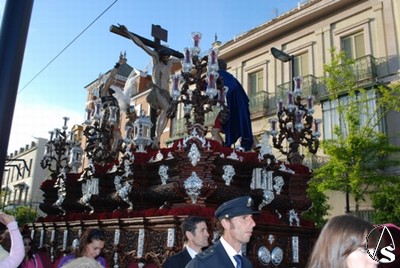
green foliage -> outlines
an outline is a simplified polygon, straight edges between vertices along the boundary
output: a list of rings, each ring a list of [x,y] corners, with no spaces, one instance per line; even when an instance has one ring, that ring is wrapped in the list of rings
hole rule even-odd
[[[397,177],[397,182],[393,182],[389,183],[381,184],[376,192],[371,197],[375,211],[373,216],[374,222],[379,223],[393,223],[400,226],[400,178]]]
[[[322,145],[325,154],[329,156],[329,163],[315,170],[311,183],[316,185],[317,189],[322,192],[329,190],[341,191],[352,195],[356,204],[356,211],[360,202],[365,200],[366,195],[387,190],[384,185],[393,181],[394,177],[387,174],[386,169],[400,164],[397,153],[400,152],[400,147],[389,144],[388,138],[382,133],[375,130],[376,126],[385,114],[379,105],[375,111],[367,111],[372,108],[368,104],[368,96],[366,91],[356,87],[356,83],[352,69],[353,61],[346,59],[343,52],[337,53],[333,50],[333,56],[332,63],[323,67],[327,73],[326,83],[331,99],[338,102],[339,125],[334,128],[334,138],[330,140],[323,140]],[[383,96],[392,96],[400,93],[399,89],[391,91],[386,87],[379,87],[379,93]],[[389,204],[384,206],[384,200],[377,197],[376,204],[380,204],[384,208],[390,209]],[[348,94],[347,98],[338,99],[339,95],[344,93]],[[360,115],[365,115],[363,123]],[[392,209],[385,212],[391,213]],[[397,98],[397,106],[400,101]]]
[[[17,222],[18,222],[19,226],[23,226],[29,223],[31,223],[35,221],[37,217],[37,213],[31,208],[27,206],[19,206],[12,210],[6,210],[5,213],[12,215],[15,217]]]
[[[399,82],[392,84],[390,87],[382,86],[379,87],[379,91],[381,96],[379,100],[380,106],[385,108],[387,110],[392,110],[398,112],[400,112],[400,82]]]
[[[316,225],[317,228],[322,228],[325,224],[327,220],[326,217],[328,215],[327,211],[331,208],[327,203],[327,197],[322,191],[318,190],[318,186],[316,183],[310,182],[307,191],[309,198],[312,200],[313,204],[311,208],[307,211],[302,214],[302,218],[313,221]]]

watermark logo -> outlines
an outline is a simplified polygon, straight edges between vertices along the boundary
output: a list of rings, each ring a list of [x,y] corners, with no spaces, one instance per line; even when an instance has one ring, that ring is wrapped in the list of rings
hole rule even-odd
[[[379,225],[370,231],[366,239],[366,243],[367,252],[370,257],[377,262],[384,264],[391,263],[395,261],[396,255],[393,253],[395,249],[395,245],[393,237],[388,227],[383,225]],[[373,236],[376,239],[372,239]]]

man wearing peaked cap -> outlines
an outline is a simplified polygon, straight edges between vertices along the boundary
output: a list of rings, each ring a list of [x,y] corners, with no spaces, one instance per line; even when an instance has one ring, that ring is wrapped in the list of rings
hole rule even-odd
[[[221,236],[218,242],[203,252],[199,254],[191,261],[186,266],[186,268],[214,267],[235,268],[252,268],[252,265],[248,258],[242,254],[242,245],[243,245],[249,242],[255,225],[252,215],[260,212],[253,209],[253,201],[251,197],[247,196],[243,196],[228,201],[219,206],[215,212],[215,216],[218,220],[217,227],[220,232]]]

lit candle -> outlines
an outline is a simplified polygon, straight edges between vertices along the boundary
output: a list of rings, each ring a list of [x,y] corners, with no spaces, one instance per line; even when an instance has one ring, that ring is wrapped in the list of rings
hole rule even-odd
[[[199,54],[201,50],[199,46],[199,45],[202,35],[200,32],[192,32],[192,38],[194,42],[194,47],[192,48],[192,52],[195,56]]]
[[[215,72],[209,72],[206,79],[207,81],[207,88],[205,93],[210,99],[214,98],[217,94],[217,88],[216,81],[219,75]]]
[[[52,131],[47,132],[50,134],[50,141],[53,141],[53,138],[54,132]]]
[[[291,91],[288,91],[287,94],[287,99],[288,105],[293,105],[293,96]]]
[[[84,124],[85,122],[85,124],[89,124],[90,122],[92,110],[93,109],[87,108],[85,109],[86,113],[86,116]]]
[[[271,128],[271,135],[275,136],[277,133],[277,129],[276,131],[277,127],[276,124],[278,120],[276,119],[278,118],[271,118],[267,121],[269,121]]]
[[[208,72],[214,71],[218,71],[219,68],[218,63],[217,57],[218,53],[218,50],[214,48],[214,50],[213,48],[209,54],[208,60],[208,64],[207,68]]]
[[[277,106],[278,108],[278,113],[282,113],[283,111],[283,104],[282,99],[279,99],[278,102]]]
[[[187,48],[184,48],[184,57],[182,67],[182,71],[185,73],[190,72],[193,67],[192,58],[192,56],[189,48],[185,47]]]
[[[175,74],[171,76],[172,82],[172,93],[171,95],[174,100],[176,100],[181,96],[180,91],[178,87],[180,79],[180,75],[179,74]]]
[[[308,96],[307,103],[307,109],[310,110],[313,108],[313,97],[312,96]]]
[[[67,123],[69,119],[68,117],[63,117],[64,121],[64,125],[63,128],[65,131],[68,127],[67,128]]]

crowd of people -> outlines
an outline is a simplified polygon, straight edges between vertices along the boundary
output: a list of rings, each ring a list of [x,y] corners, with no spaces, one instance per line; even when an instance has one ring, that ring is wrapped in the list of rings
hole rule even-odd
[[[225,202],[217,208],[214,215],[217,221],[216,229],[220,237],[210,245],[209,223],[207,218],[196,216],[189,216],[182,221],[181,228],[183,239],[183,247],[181,251],[168,257],[163,264],[161,268],[183,268],[220,267],[249,268],[253,267],[251,262],[242,251],[244,245],[249,242],[256,224],[253,218],[253,214],[258,214],[259,210],[253,209],[253,199],[248,196],[243,196]],[[377,227],[362,219],[349,214],[332,217],[323,227],[316,241],[312,252],[308,259],[307,268],[371,268],[378,267],[377,250],[381,251],[382,246],[379,247],[382,237],[372,233]],[[36,251],[35,243],[30,235],[22,235],[14,216],[0,212],[0,267],[19,268],[105,268],[110,266],[101,255],[106,242],[106,236],[104,231],[99,229],[87,229],[81,236],[75,251],[63,257],[57,262],[52,264]],[[386,255],[390,259],[391,255]]]

